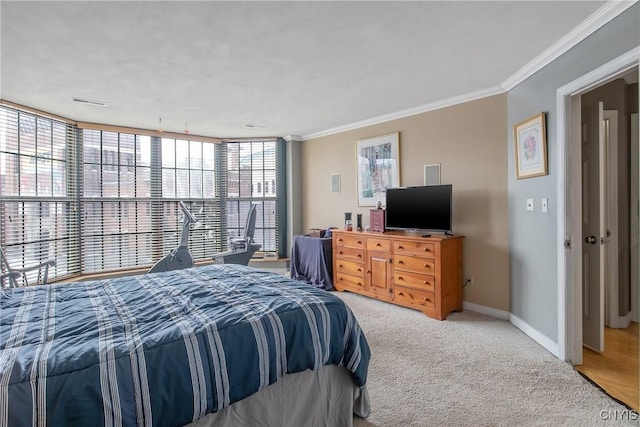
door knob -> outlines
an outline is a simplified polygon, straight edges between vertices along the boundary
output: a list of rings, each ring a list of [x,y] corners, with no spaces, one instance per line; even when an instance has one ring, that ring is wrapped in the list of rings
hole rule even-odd
[[[588,236],[584,238],[585,243],[591,244],[595,244],[596,242],[597,241],[595,236]]]

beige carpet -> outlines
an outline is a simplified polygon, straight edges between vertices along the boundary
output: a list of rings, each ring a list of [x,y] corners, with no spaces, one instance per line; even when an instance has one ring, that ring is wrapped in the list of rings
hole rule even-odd
[[[367,419],[355,418],[354,426],[587,426],[640,425],[637,414],[632,414],[582,377],[568,364],[559,360],[508,322],[471,312],[453,313],[443,322],[428,318],[419,312],[346,292],[336,294],[351,307],[364,331],[372,351],[368,382],[372,411]]]

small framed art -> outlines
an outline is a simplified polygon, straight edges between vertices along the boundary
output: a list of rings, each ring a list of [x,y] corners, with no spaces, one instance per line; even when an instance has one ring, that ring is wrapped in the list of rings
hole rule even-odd
[[[516,175],[518,179],[547,175],[547,147],[545,121],[545,113],[542,112],[519,123],[514,126],[515,157]]]

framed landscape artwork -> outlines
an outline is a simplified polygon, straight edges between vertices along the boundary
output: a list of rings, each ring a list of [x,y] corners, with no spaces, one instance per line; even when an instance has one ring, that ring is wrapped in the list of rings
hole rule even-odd
[[[514,126],[515,158],[516,175],[518,179],[547,175],[547,147],[545,123],[545,113],[540,113],[519,123]]]
[[[358,206],[376,206],[379,201],[383,206],[386,201],[386,189],[400,186],[399,171],[399,132],[380,136],[358,140],[356,146],[357,183],[358,201]]]

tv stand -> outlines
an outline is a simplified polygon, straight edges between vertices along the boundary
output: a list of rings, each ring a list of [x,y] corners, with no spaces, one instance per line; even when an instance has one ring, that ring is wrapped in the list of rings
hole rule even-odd
[[[462,311],[462,248],[463,236],[443,235],[423,237],[419,234],[396,231],[380,233],[344,231],[333,231],[333,267],[334,287],[339,291],[350,291],[381,300],[419,310],[428,316],[443,321],[451,311]]]

